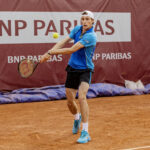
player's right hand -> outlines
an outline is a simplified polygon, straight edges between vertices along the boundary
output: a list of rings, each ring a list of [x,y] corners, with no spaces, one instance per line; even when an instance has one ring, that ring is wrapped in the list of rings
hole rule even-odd
[[[45,53],[45,54],[41,56],[40,61],[40,63],[46,62],[49,58],[50,60],[51,55],[50,55],[47,53]]]

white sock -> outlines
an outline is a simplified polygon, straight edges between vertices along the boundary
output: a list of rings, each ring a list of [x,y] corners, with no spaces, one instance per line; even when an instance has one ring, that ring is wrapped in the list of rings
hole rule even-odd
[[[82,123],[82,130],[84,130],[88,132],[88,122],[84,123]]]
[[[77,114],[74,115],[75,119],[75,120],[79,120],[80,116],[78,112]]]

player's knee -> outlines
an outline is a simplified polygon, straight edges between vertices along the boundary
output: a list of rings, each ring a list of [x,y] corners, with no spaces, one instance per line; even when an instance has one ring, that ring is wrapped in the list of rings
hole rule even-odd
[[[66,88],[66,94],[67,100],[73,100],[75,98],[76,94],[76,90],[74,90]]]
[[[86,96],[84,95],[79,95],[79,99],[78,97],[80,103],[86,100]]]

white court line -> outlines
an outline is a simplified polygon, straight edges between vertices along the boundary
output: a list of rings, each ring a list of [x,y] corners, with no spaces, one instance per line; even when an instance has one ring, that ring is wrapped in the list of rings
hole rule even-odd
[[[150,146],[144,146],[142,147],[138,147],[125,149],[120,149],[123,150],[136,150],[143,149],[150,148]]]

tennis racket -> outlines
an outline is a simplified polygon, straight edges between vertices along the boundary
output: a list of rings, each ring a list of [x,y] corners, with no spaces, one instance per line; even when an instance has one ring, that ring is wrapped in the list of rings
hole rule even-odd
[[[40,62],[36,62],[32,60],[28,59],[25,59],[21,60],[18,64],[18,71],[21,77],[26,78],[30,77],[33,73],[37,67],[39,63]]]

